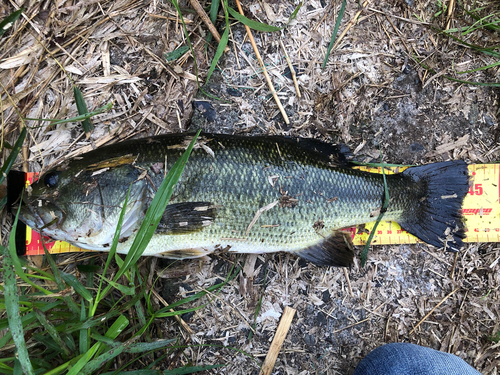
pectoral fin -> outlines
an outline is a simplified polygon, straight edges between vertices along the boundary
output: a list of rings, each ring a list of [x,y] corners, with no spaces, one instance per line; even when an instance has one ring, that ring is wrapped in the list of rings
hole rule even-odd
[[[320,266],[328,266],[347,267],[352,264],[353,257],[352,242],[350,234],[342,231],[336,231],[328,237],[323,239],[318,243],[302,250],[296,251],[297,255],[314,264]]]
[[[205,227],[212,224],[216,215],[216,207],[209,202],[184,202],[168,205],[156,231],[158,232],[172,234],[183,234],[201,230]]]

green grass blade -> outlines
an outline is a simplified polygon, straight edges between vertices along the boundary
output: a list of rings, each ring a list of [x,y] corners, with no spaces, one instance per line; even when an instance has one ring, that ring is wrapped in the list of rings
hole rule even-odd
[[[90,363],[94,363],[93,357],[99,354],[104,344],[98,342],[91,347],[87,352],[83,354],[76,364],[72,367],[68,373],[68,375],[77,375],[90,373],[85,370]],[[122,315],[121,314],[108,330],[106,333],[106,337],[113,339],[115,338],[128,326],[129,322],[127,318]],[[115,347],[112,351],[116,350],[116,355],[115,356],[120,354],[122,352],[118,352]],[[99,365],[101,365],[108,361],[105,361]]]
[[[59,271],[62,278],[65,282],[69,285],[83,298],[89,302],[93,302],[93,298],[89,290],[79,282],[77,278],[73,275],[66,273],[62,271]]]
[[[46,272],[40,269],[26,265],[26,268],[29,270],[41,274],[39,275],[34,274],[36,273],[32,273],[31,272],[30,277],[37,278],[41,280],[49,280],[53,282],[55,281],[55,279],[54,275],[48,272]]]
[[[220,5],[220,0],[213,0],[212,2],[211,0],[210,11],[210,18],[211,22],[215,25],[217,20],[217,16]],[[206,39],[205,48],[205,53],[206,53],[208,46],[212,41],[213,40],[213,36],[211,32],[209,32]],[[226,21],[226,27],[228,27],[228,23]]]
[[[481,82],[475,82],[462,80],[451,77],[447,75],[442,75],[442,77],[447,79],[451,81],[477,86],[498,87],[500,87],[500,83],[498,82],[489,82],[485,83]],[[425,69],[432,73],[432,74],[436,74],[437,72],[433,69],[422,62],[415,56],[414,55],[415,60],[418,63]]]
[[[116,249],[120,239],[122,225],[126,211],[127,206],[132,184],[130,184],[119,218],[116,229],[114,235],[111,247],[107,257],[104,269],[102,272],[102,275],[106,275],[107,271],[112,260],[116,254]],[[96,301],[92,309],[90,309],[89,316],[94,316],[97,306],[107,292],[105,291],[101,294],[102,288],[103,278],[101,278],[100,281],[95,300]],[[120,263],[118,267],[121,267]]]
[[[466,71],[455,72],[458,74],[463,74],[475,72],[488,69],[496,66],[500,65],[500,61],[497,61],[497,62],[490,64],[486,66],[478,67],[480,68],[473,69]]]
[[[218,10],[220,6],[220,0],[213,0],[211,1],[210,14],[210,19],[214,25],[217,19]]]
[[[17,215],[12,226],[10,235],[9,236],[9,244],[8,249],[10,254],[10,258],[14,266],[16,274],[24,281],[45,294],[52,294],[53,292],[46,289],[32,282],[28,277],[24,271],[16,251],[15,245],[16,237],[16,232],[20,207],[19,206]]]
[[[130,323],[128,319],[123,315],[120,315],[115,321],[112,325],[107,331],[104,337],[105,338],[111,341],[117,337],[127,328]],[[96,352],[95,357],[99,357],[103,351],[109,349],[107,345],[101,345],[98,351]],[[94,337],[93,334],[92,337]]]
[[[55,255],[50,254],[45,245],[45,244],[42,238],[42,246],[43,246],[46,258],[52,270],[54,278],[60,290],[64,290],[66,288],[61,277],[61,271],[57,267],[53,258]],[[70,309],[74,314],[78,314],[79,312],[78,306],[71,296],[63,296],[62,298]]]
[[[0,362],[0,373],[5,374],[13,374],[13,368],[5,364]],[[15,357],[11,357],[7,358],[1,359],[4,360],[7,362],[13,362],[15,359]]]
[[[388,187],[386,179],[385,169],[386,168],[382,167],[382,171],[384,186],[384,199],[382,207],[375,223],[371,231],[367,241],[363,249],[361,256],[360,255],[361,260],[361,264],[362,268],[366,264],[368,252],[372,240],[378,226],[384,215],[387,210],[388,205],[390,200]]]
[[[101,275],[97,275],[104,280],[111,286],[123,293],[125,295],[134,295],[135,293],[135,287],[131,287],[129,286],[123,285],[118,282],[113,281]]]
[[[221,40],[218,46],[207,75],[206,82],[208,82],[212,74],[215,69],[220,58],[223,54],[228,42],[229,34],[229,28],[226,27],[226,28],[222,36],[221,35]]]
[[[301,1],[294,10],[291,15],[288,22],[287,21],[287,26],[295,19],[298,13],[298,12],[301,8],[303,4],[303,1]]]
[[[109,339],[114,339],[119,336],[119,335],[122,331],[126,329],[130,322],[129,321],[124,315],[120,315],[111,326],[106,333],[106,337],[111,338]]]
[[[70,333],[84,329],[95,327],[97,327],[103,324],[103,322],[108,321],[121,314],[122,311],[126,311],[133,307],[137,301],[143,298],[143,292],[139,292],[126,302],[120,305],[120,310],[113,308],[111,309],[105,314],[96,318],[90,318],[84,321],[75,323],[73,322],[59,326],[57,330],[64,330],[65,333]]]
[[[8,173],[12,167],[22,146],[26,136],[26,128],[23,128],[21,131],[19,136],[10,154],[5,162],[2,166],[0,172],[0,183],[1,185],[4,181]]]
[[[76,351],[76,344],[73,336],[64,333],[61,337],[69,349],[73,352],[73,356]]]
[[[273,26],[262,23],[248,19],[248,18],[242,15],[231,7],[227,7],[228,11],[231,15],[233,17],[245,25],[255,30],[265,32],[273,32],[282,30],[283,28]]]
[[[190,50],[189,46],[182,46],[167,54],[165,54],[165,60],[169,62],[174,61],[178,59],[183,55]]]
[[[147,322],[145,312],[143,307],[141,301],[138,301],[135,305],[135,309],[139,322],[142,326],[146,326],[147,324]]]
[[[90,346],[90,329],[88,328],[82,328],[79,332],[79,353],[83,355],[83,354],[89,350]],[[81,303],[80,319],[80,323],[86,321],[87,317],[87,311],[84,300]]]
[[[81,115],[67,119],[50,119],[28,118],[24,118],[24,120],[35,121],[47,121],[53,123],[50,125],[64,124],[62,123],[77,122],[82,121],[89,118],[107,111],[111,109],[113,105],[112,101],[106,105],[99,108],[94,111]]]
[[[479,21],[482,19],[473,11],[468,11],[468,10],[464,8],[463,11],[477,21]],[[499,30],[500,28],[500,27],[496,26],[484,25],[485,28],[489,30],[494,32]],[[492,15],[494,15],[498,16],[500,14],[496,13]],[[476,9],[478,10],[482,9],[480,8],[481,9]]]
[[[21,365],[20,361],[16,358],[14,362],[14,368],[13,375],[23,375],[22,365]]]
[[[334,28],[330,42],[322,67],[322,69],[325,69],[328,60],[338,32],[345,10],[346,4],[346,0],[342,0],[342,4],[338,14]]]
[[[195,143],[197,138],[201,131],[200,129],[193,138],[189,146],[182,156],[178,159],[167,175],[158,189],[146,213],[140,228],[135,238],[130,250],[125,258],[123,266],[117,272],[113,280],[117,281],[132,265],[136,263],[146,248],[150,240],[154,234],[161,219],[172,194],[174,188],[180,177]]]
[[[64,290],[65,286],[61,277],[60,273],[54,260],[55,255],[54,254],[50,254],[44,243],[43,238],[42,237],[42,243],[47,262],[48,262],[53,274],[54,278],[54,280],[60,290]]]
[[[68,372],[67,375],[77,375],[82,374],[82,370],[91,360],[97,351],[100,347],[101,343],[96,343],[85,353],[78,358],[78,360],[71,368]]]
[[[12,13],[3,19],[0,23],[0,36],[2,36],[6,31],[12,27],[15,22],[20,16],[24,10],[24,8],[20,8],[20,9]]]
[[[46,316],[42,311],[38,309],[34,309],[35,315],[36,313],[37,318],[46,331],[55,342],[58,346],[65,354],[68,358],[72,356],[72,354],[70,350],[62,339],[52,323],[48,320]]]
[[[230,103],[223,99],[217,97],[205,91],[200,84],[198,76],[199,76],[198,71],[199,71],[196,57],[196,53],[194,51],[193,46],[190,40],[190,34],[188,31],[177,0],[170,0],[176,9],[178,15],[181,21],[182,25],[183,31],[185,35],[187,43],[191,51],[194,63],[194,68],[196,79],[197,85],[201,92],[208,97],[221,101],[228,103]]]
[[[77,108],[79,115],[87,115],[88,113],[87,105],[86,104],[83,95],[80,90],[77,86],[74,86],[73,88],[75,100]],[[87,137],[89,137],[90,133],[94,128],[89,118],[86,118],[86,119],[82,121],[82,125],[85,133],[86,133]]]
[[[476,30],[483,28],[493,28],[497,27],[500,22],[500,20],[496,20],[489,22],[483,22],[487,19],[495,16],[495,14],[491,14],[489,15],[476,21],[473,25],[468,28],[468,30],[462,32],[462,36],[464,36]]]
[[[62,303],[61,301],[57,301],[52,303],[43,303],[43,305],[37,304],[39,309],[44,312],[48,311],[55,308],[61,307]],[[29,312],[22,315],[21,319],[24,327],[30,324],[37,319],[33,312]],[[8,328],[8,319],[0,319],[0,330]],[[0,342],[4,343],[3,342],[5,336],[0,339]],[[23,301],[18,301],[20,305]],[[10,332],[5,332],[7,336]],[[4,345],[0,344],[0,348]]]
[[[218,62],[223,54],[226,47],[228,43],[229,31],[229,18],[227,10],[227,0],[226,0],[225,4],[223,8],[225,16],[225,23],[226,25],[225,30],[218,45],[217,49],[208,72],[207,75],[206,82],[208,83],[211,76],[216,67]],[[211,8],[211,17],[213,18],[212,22],[215,22],[217,16],[216,12],[219,6],[219,0],[213,2],[218,4],[216,6],[215,13],[213,8]]]
[[[82,368],[78,374],[82,375],[91,374],[102,367],[108,362],[125,351],[125,344],[123,344],[115,347],[101,355],[95,359],[90,361]]]
[[[495,47],[489,47],[487,48],[468,43],[461,39],[451,34],[449,34],[444,31],[434,27],[431,27],[433,30],[452,39],[461,44],[467,47],[494,57],[500,57],[500,53],[495,51],[494,52]]]
[[[83,355],[79,355],[79,356],[70,361],[67,362],[43,374],[46,375],[56,375],[60,374],[79,360],[82,356]]]
[[[0,248],[4,254],[3,259],[4,272],[3,276],[4,286],[4,295],[10,331],[17,349],[17,356],[24,373],[28,375],[34,375],[34,370],[31,363],[25,341],[24,336],[23,326],[19,309],[19,297],[17,293],[17,289],[16,274],[14,270],[14,264],[11,256],[12,252],[16,253],[15,242],[10,242],[9,245],[10,251],[1,245]],[[16,223],[18,218],[17,216],[16,216]]]
[[[177,339],[166,339],[162,340],[158,340],[153,342],[146,342],[131,344],[126,347],[125,350],[126,353],[139,353],[156,350],[160,349],[168,345],[177,341]]]
[[[117,356],[122,353],[129,353],[133,354],[140,353],[147,351],[157,350],[162,348],[176,341],[174,338],[169,340],[161,340],[150,343],[142,343],[132,344],[129,342],[122,343],[117,345],[113,345],[111,349],[90,362],[81,370],[81,374],[89,374],[93,373],[100,368],[105,364]],[[109,346],[110,342],[107,343]]]
[[[500,341],[500,331],[497,331],[499,332],[495,332],[497,333],[492,335],[493,336],[488,336],[488,340],[492,341],[496,343],[499,343]]]

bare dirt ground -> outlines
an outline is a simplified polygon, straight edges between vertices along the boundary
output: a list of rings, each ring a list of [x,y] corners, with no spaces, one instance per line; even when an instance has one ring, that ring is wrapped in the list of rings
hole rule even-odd
[[[77,115],[70,78],[82,89],[90,111],[114,100],[114,109],[93,119],[96,129],[88,141],[78,123],[30,129],[21,164],[36,172],[67,155],[126,138],[202,128],[209,132],[296,135],[347,144],[360,162],[377,159],[381,150],[387,163],[420,164],[459,158],[471,163],[499,161],[499,89],[451,81],[444,76],[477,82],[499,82],[499,66],[458,76],[454,73],[494,63],[488,56],[463,47],[433,29],[446,27],[446,13],[439,14],[438,2],[385,0],[369,3],[333,53],[325,69],[321,68],[341,2],[306,0],[295,19],[282,32],[253,34],[291,122],[286,125],[272,98],[242,25],[232,21],[229,48],[204,90],[226,101],[209,99],[197,88],[196,73],[202,83],[214,52],[214,44],[205,49],[206,28],[187,3],[180,3],[197,57],[197,73],[190,53],[168,64],[163,56],[187,43],[174,8],[167,0],[72,1],[46,2],[24,1],[27,16],[0,46],[0,75],[4,132],[10,142],[18,135],[18,117],[61,118]],[[499,345],[490,338],[500,331],[500,251],[496,243],[467,245],[457,257],[426,245],[376,246],[371,249],[367,265],[361,269],[358,259],[350,270],[314,267],[288,254],[261,255],[256,258],[224,256],[205,261],[186,261],[167,266],[169,262],[143,259],[143,271],[162,274],[153,287],[168,303],[224,280],[233,264],[247,261],[244,271],[217,295],[197,301],[193,305],[209,304],[194,313],[182,316],[194,333],[189,336],[174,319],[156,322],[162,337],[181,337],[181,344],[192,345],[177,351],[159,370],[187,364],[228,364],[211,372],[215,374],[257,374],[267,352],[285,305],[297,310],[272,374],[350,374],[361,358],[377,346],[390,342],[410,342],[454,353],[485,374],[498,374],[500,367]],[[283,27],[298,3],[291,1],[243,2],[247,17]],[[285,76],[286,59],[278,41],[282,40],[297,71],[302,98],[298,97],[292,81]],[[469,43],[498,45],[499,34],[485,30],[470,36]],[[472,24],[460,7],[470,8],[474,5],[467,1],[453,10],[450,28]],[[362,5],[349,1],[339,31],[343,30]],[[0,17],[11,13],[15,8],[11,2],[0,5]],[[200,111],[192,100],[210,102],[210,112]],[[415,57],[432,67],[436,74],[421,68]],[[2,235],[8,234],[8,222],[3,220]],[[446,151],[436,152],[437,147],[447,145]],[[215,112],[215,120],[206,119]]]

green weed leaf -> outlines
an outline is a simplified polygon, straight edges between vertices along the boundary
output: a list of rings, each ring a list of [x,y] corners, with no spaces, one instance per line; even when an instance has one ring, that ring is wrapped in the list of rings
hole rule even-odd
[[[20,16],[24,10],[24,8],[20,8],[20,9],[12,13],[1,21],[0,24],[0,36],[2,36],[6,31],[12,27],[15,22]]]
[[[228,7],[228,11],[231,15],[233,17],[238,20],[238,21],[251,28],[252,29],[263,32],[273,32],[282,30],[283,28],[273,26],[262,23],[248,19],[248,18],[242,15],[231,7]]]
[[[346,5],[346,0],[342,0],[342,4],[337,17],[335,25],[327,52],[321,69],[325,69],[328,60],[331,52],[331,50],[337,37],[338,30],[340,26],[344,13]]]
[[[189,46],[181,46],[175,50],[165,55],[165,59],[169,62],[174,61],[178,59],[186,53],[190,49]]]
[[[78,87],[74,86],[73,88],[75,100],[77,108],[79,115],[86,115],[89,113],[82,93]],[[84,129],[84,131],[87,135],[87,137],[94,128],[89,118],[87,118],[81,122]]]

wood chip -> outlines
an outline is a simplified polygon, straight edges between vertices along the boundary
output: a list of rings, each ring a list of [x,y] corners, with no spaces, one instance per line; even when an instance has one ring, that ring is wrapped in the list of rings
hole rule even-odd
[[[274,366],[282,345],[292,322],[296,310],[286,305],[278,327],[278,328],[274,337],[267,355],[261,370],[260,375],[270,375]]]
[[[460,147],[466,146],[468,142],[470,137],[468,133],[462,137],[458,138],[458,140],[454,142],[452,142],[438,146],[435,150],[430,152],[425,155],[427,157],[431,157],[439,155],[449,151],[451,151]]]

